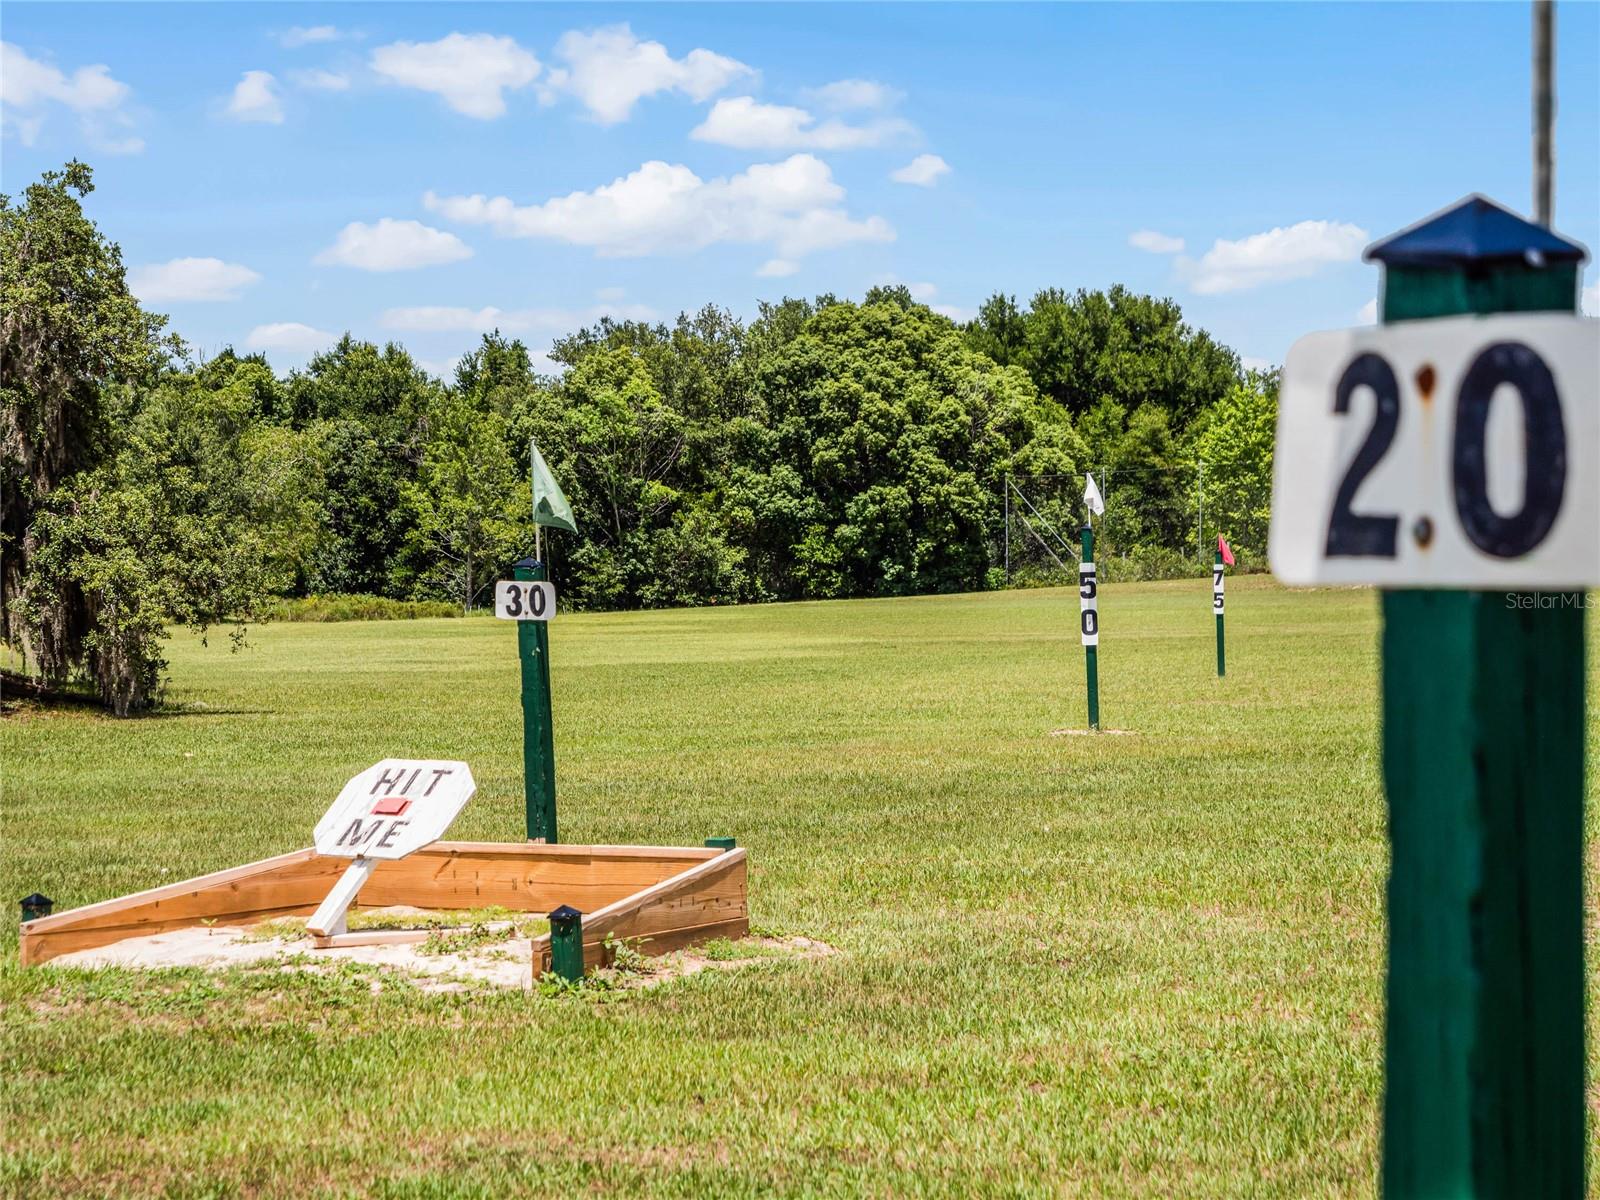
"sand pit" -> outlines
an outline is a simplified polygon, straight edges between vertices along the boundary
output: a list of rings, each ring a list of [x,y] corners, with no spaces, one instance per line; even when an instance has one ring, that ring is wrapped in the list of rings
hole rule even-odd
[[[50,967],[119,967],[141,969],[192,967],[215,970],[280,963],[288,970],[330,971],[346,963],[369,965],[396,972],[424,990],[441,991],[481,985],[528,990],[532,989],[532,939],[518,934],[508,923],[489,923],[478,928],[499,939],[459,950],[438,951],[437,941],[314,949],[306,937],[264,937],[259,931],[238,925],[177,929],[65,954],[51,960]],[[708,969],[726,969],[785,959],[822,957],[836,952],[825,943],[802,937],[779,938],[750,937],[645,959],[637,971],[607,972],[607,982],[613,987],[647,987]],[[460,931],[441,930],[443,936]]]

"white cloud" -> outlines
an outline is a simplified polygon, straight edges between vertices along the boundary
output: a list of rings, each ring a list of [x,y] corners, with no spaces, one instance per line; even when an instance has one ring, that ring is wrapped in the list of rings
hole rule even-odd
[[[1280,227],[1235,241],[1218,239],[1198,261],[1182,257],[1176,260],[1180,275],[1200,294],[1218,294],[1311,276],[1323,267],[1357,260],[1370,235],[1364,230],[1350,223],[1308,220],[1286,227]]]
[[[337,340],[338,335],[318,330],[305,324],[294,322],[261,324],[252,329],[246,339],[246,348],[253,350],[275,350],[293,354],[310,354],[325,348]]]
[[[798,149],[842,150],[875,147],[913,132],[913,126],[898,118],[885,118],[857,126],[832,118],[817,125],[813,115],[803,108],[758,102],[751,96],[718,100],[702,124],[690,132],[693,139],[741,149]]]
[[[1167,235],[1153,230],[1139,230],[1130,235],[1128,241],[1130,246],[1153,254],[1172,254],[1181,253],[1185,247],[1184,238]]]
[[[1248,371],[1260,371],[1264,372],[1272,369],[1275,364],[1269,359],[1246,355],[1240,355],[1241,366]]]
[[[904,97],[902,93],[880,82],[860,79],[846,79],[832,82],[817,88],[806,89],[802,94],[808,101],[831,111],[876,110],[891,107]]]
[[[77,114],[82,132],[101,150],[112,153],[137,153],[145,147],[141,138],[116,134],[115,129],[127,129],[133,121],[121,108],[131,95],[129,86],[113,78],[105,63],[79,67],[69,75],[48,62],[31,57],[16,44],[0,41],[0,125],[27,146],[33,145],[44,124],[50,107],[59,105]]]
[[[1359,324],[1368,325],[1376,324],[1378,319],[1378,313],[1377,298],[1372,298],[1361,306],[1356,315],[1356,320]]]
[[[275,77],[270,72],[259,70],[245,71],[234,89],[226,110],[228,115],[239,121],[280,124],[285,120]]]
[[[890,173],[890,179],[896,182],[925,187],[932,187],[941,176],[949,173],[952,169],[942,157],[932,154],[920,154],[905,166]]]
[[[933,311],[945,316],[958,324],[964,324],[974,319],[977,315],[975,310],[961,306],[944,304],[935,304],[930,306]]]
[[[840,205],[845,194],[826,164],[809,154],[798,154],[777,163],[754,165],[731,177],[703,180],[686,166],[651,160],[630,174],[587,192],[580,191],[532,205],[518,205],[506,197],[425,195],[424,206],[454,221],[489,226],[502,236],[550,239],[594,248],[603,257],[636,257],[658,253],[689,252],[722,242],[771,244],[780,258],[795,259],[813,251],[860,241],[892,241],[895,232],[881,217],[851,218]]]
[[[390,83],[438,94],[454,111],[479,119],[494,119],[506,113],[505,92],[530,86],[543,69],[537,57],[520,46],[514,39],[483,34],[452,34],[431,43],[396,42],[373,50],[369,64],[378,75]]]
[[[213,257],[184,257],[157,264],[149,264],[133,268],[128,274],[128,287],[140,300],[147,302],[187,301],[225,301],[237,299],[239,291],[261,279],[258,273],[243,265],[228,263]]]
[[[303,89],[331,91],[345,91],[351,87],[351,80],[348,74],[322,69],[298,69],[288,72],[289,80]]]
[[[703,102],[735,80],[757,74],[743,63],[702,48],[693,49],[681,59],[674,59],[659,41],[639,41],[626,23],[587,32],[570,31],[558,41],[555,52],[567,65],[550,72],[545,96],[548,100],[563,92],[575,96],[600,124],[614,124],[627,119],[638,100],[666,91],[680,92],[696,102]]]
[[[602,304],[579,310],[550,308],[506,310],[491,306],[475,309],[463,306],[422,306],[391,308],[382,313],[381,322],[386,328],[411,332],[449,332],[484,333],[497,329],[507,333],[538,331],[568,332],[579,327],[591,324],[606,316],[620,320],[653,321],[658,319],[657,311],[645,305]]]
[[[624,288],[614,286],[597,289],[595,295],[598,300],[610,302],[617,302],[624,298],[626,292]]]
[[[336,41],[351,35],[341,33],[334,25],[319,25],[310,27],[295,26],[288,29],[278,36],[279,44],[286,48],[296,48],[311,44]]]
[[[340,231],[333,245],[320,252],[312,261],[318,265],[341,265],[368,271],[383,272],[425,267],[458,261],[472,256],[473,251],[454,234],[427,226],[417,221],[383,218],[374,224],[351,222]]]
[[[1600,317],[1600,284],[1591,284],[1582,290],[1582,312],[1586,315],[1593,317]]]
[[[800,264],[790,260],[775,258],[766,261],[758,269],[756,273],[758,277],[767,278],[779,278],[791,276],[800,270]]]

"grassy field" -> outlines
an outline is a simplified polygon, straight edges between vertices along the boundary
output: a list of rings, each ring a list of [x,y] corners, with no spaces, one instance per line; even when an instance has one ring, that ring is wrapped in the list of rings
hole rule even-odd
[[[552,628],[562,831],[570,841],[684,843],[730,834],[750,850],[752,918],[763,928],[826,939],[843,953],[701,975],[611,999],[425,995],[353,972],[335,978],[17,969],[15,897],[42,889],[64,908],[300,846],[345,778],[384,755],[464,757],[480,783],[453,836],[520,839],[520,709],[512,628],[488,619],[264,627],[243,653],[176,640],[170,714],[122,723],[80,711],[27,711],[0,722],[5,777],[1,1186],[11,1195],[499,1197],[511,1193],[1327,1197],[1374,1194],[1381,1067],[1385,823],[1376,756],[1376,604],[1364,590],[1293,593],[1244,577],[1229,583],[1230,677],[1215,679],[1207,581],[1104,588],[1101,713],[1124,737],[1050,736],[1085,719],[1075,593],[1043,591],[942,598],[563,617]],[[1591,781],[1589,862],[1600,832]]]

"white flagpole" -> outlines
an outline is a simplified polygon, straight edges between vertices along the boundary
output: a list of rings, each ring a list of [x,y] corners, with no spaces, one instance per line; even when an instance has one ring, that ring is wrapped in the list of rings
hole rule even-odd
[[[537,452],[535,439],[530,438],[530,497],[535,518],[535,534],[536,540],[535,559],[543,565],[542,538],[542,528],[536,519],[536,501],[532,501],[532,489],[535,476],[535,470],[534,463]],[[548,577],[548,570],[545,575]]]

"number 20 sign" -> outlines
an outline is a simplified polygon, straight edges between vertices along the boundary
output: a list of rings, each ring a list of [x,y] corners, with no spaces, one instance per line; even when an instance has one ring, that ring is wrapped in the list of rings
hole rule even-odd
[[[549,621],[556,613],[556,596],[553,584],[542,581],[497,581],[495,591],[495,614],[498,618],[522,621]]]
[[[1290,584],[1367,583],[1398,587],[1573,588],[1600,584],[1600,322],[1563,315],[1517,315],[1442,319],[1309,335],[1291,347],[1281,381],[1269,554],[1273,573]]]

